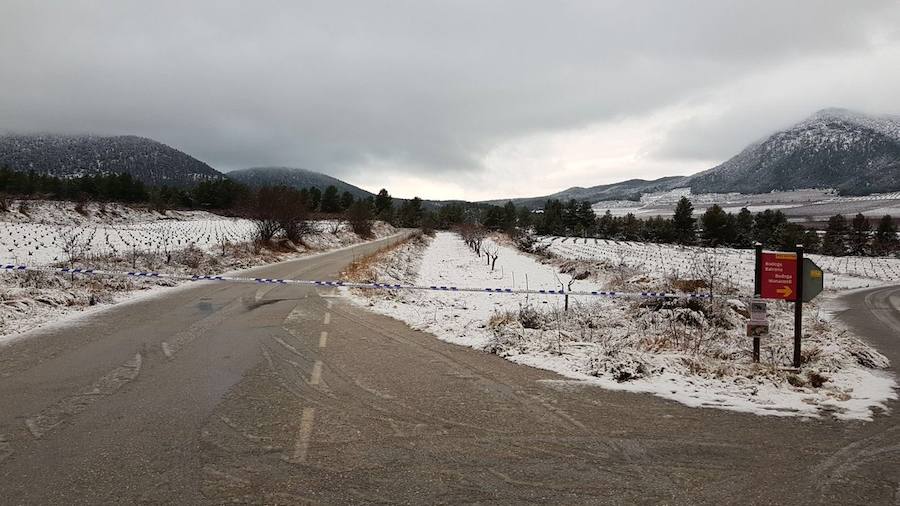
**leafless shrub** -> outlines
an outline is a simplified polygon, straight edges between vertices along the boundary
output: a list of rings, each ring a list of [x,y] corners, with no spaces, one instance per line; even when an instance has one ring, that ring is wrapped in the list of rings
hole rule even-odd
[[[305,197],[298,191],[292,188],[284,187],[267,187],[259,189],[248,213],[255,225],[255,240],[261,244],[269,244],[278,232],[282,231],[286,239],[294,243],[301,243],[303,236],[311,232],[308,222],[308,206]]]
[[[87,238],[81,231],[74,227],[58,226],[57,233],[58,243],[67,263],[69,264],[69,268],[73,268],[76,263],[81,260],[88,250],[87,243]]]
[[[691,268],[692,275],[696,280],[701,280],[705,283],[708,294],[711,298],[716,293],[722,293],[728,291],[732,285],[728,280],[728,265],[725,257],[717,252],[707,250],[694,256]]]
[[[192,243],[186,248],[180,251],[177,256],[177,261],[182,264],[192,269],[196,269],[199,268],[205,255],[203,251],[194,244]]]
[[[362,238],[368,238],[372,236],[372,224],[373,212],[368,201],[360,200],[351,205],[346,214],[351,227],[355,234]]]
[[[336,215],[334,219],[327,221],[327,231],[333,235],[337,235],[339,233],[343,223],[343,221],[340,215]]]

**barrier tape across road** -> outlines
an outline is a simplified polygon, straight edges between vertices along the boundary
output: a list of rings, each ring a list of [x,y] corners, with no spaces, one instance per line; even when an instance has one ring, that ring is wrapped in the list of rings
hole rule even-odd
[[[358,283],[338,281],[304,280],[248,277],[237,277],[214,275],[194,275],[131,271],[111,271],[87,268],[55,268],[8,264],[0,265],[0,270],[9,271],[31,271],[58,274],[72,274],[119,277],[172,279],[186,281],[212,281],[269,284],[292,284],[365,289],[411,290],[505,294],[561,295],[617,298],[668,299],[711,299],[709,294],[653,292],[581,291],[572,291],[545,289],[514,289],[510,288],[441,286],[435,285],[417,285],[374,283]]]

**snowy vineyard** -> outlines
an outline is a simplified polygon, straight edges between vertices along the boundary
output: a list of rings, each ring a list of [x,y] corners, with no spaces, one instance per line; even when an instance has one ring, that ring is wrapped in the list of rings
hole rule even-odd
[[[726,270],[743,289],[752,287],[754,268],[754,251],[729,248],[709,248],[598,239],[549,236],[538,237],[537,245],[558,257],[577,260],[606,262],[615,265],[624,265],[641,270],[658,279],[669,277],[690,277],[698,256],[713,255],[727,266]],[[900,282],[900,258],[836,257],[817,255],[807,255],[831,276],[826,276],[826,289],[852,289],[885,282]]]
[[[68,251],[75,246],[83,256],[104,255],[121,256],[134,252],[162,254],[186,248],[191,245],[211,252],[224,243],[235,243],[249,240],[254,229],[251,221],[238,219],[219,218],[184,221],[165,220],[128,224],[103,225],[99,224],[75,225],[56,225],[52,224],[0,222],[0,262],[40,265],[68,260]]]

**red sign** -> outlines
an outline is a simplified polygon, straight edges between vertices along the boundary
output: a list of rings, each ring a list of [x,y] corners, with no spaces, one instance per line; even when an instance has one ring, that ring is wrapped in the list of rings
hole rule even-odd
[[[796,273],[797,269],[797,259],[795,253],[765,252],[762,256],[761,283],[761,298],[770,299],[795,300],[797,287]]]

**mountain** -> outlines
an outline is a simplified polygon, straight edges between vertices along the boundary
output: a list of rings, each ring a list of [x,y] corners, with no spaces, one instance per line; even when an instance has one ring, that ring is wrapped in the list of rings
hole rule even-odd
[[[900,116],[871,116],[842,109],[831,108],[819,111],[804,121],[752,144],[735,156],[719,165],[691,176],[677,176],[648,181],[638,179],[586,188],[574,187],[548,196],[510,199],[519,205],[539,207],[549,198],[586,200],[593,202],[604,200],[637,200],[641,194],[687,187],[695,194],[736,192],[748,194],[811,188],[833,188],[845,196],[900,191]],[[494,200],[489,203],[502,204],[507,200]]]
[[[518,205],[522,205],[532,208],[540,208],[547,199],[556,199],[566,201],[571,199],[595,202],[603,200],[638,200],[641,194],[667,190],[677,187],[683,186],[683,182],[688,178],[684,176],[671,176],[652,180],[633,179],[622,182],[585,188],[581,187],[574,187],[546,196],[526,198],[493,200],[486,203],[497,205],[502,205],[511,200]]]
[[[29,171],[61,177],[118,173],[126,173],[147,184],[159,186],[163,185],[184,187],[193,185],[201,181],[222,178],[222,174],[205,163],[171,147],[151,139],[134,136],[105,136],[82,135],[76,136],[40,134],[36,135],[0,135],[0,167],[5,166],[18,171]]]
[[[296,188],[303,188],[316,187],[323,191],[330,185],[334,185],[341,194],[346,190],[358,198],[366,198],[374,195],[372,193],[333,177],[316,172],[298,168],[278,167],[257,167],[228,172],[227,177],[252,187],[283,185]]]
[[[757,193],[805,188],[833,188],[846,195],[859,195],[900,190],[900,118],[888,116],[869,116],[841,109],[825,109],[791,128],[781,131],[749,146],[736,156],[717,166],[690,177],[686,182],[694,193],[725,192]]]

